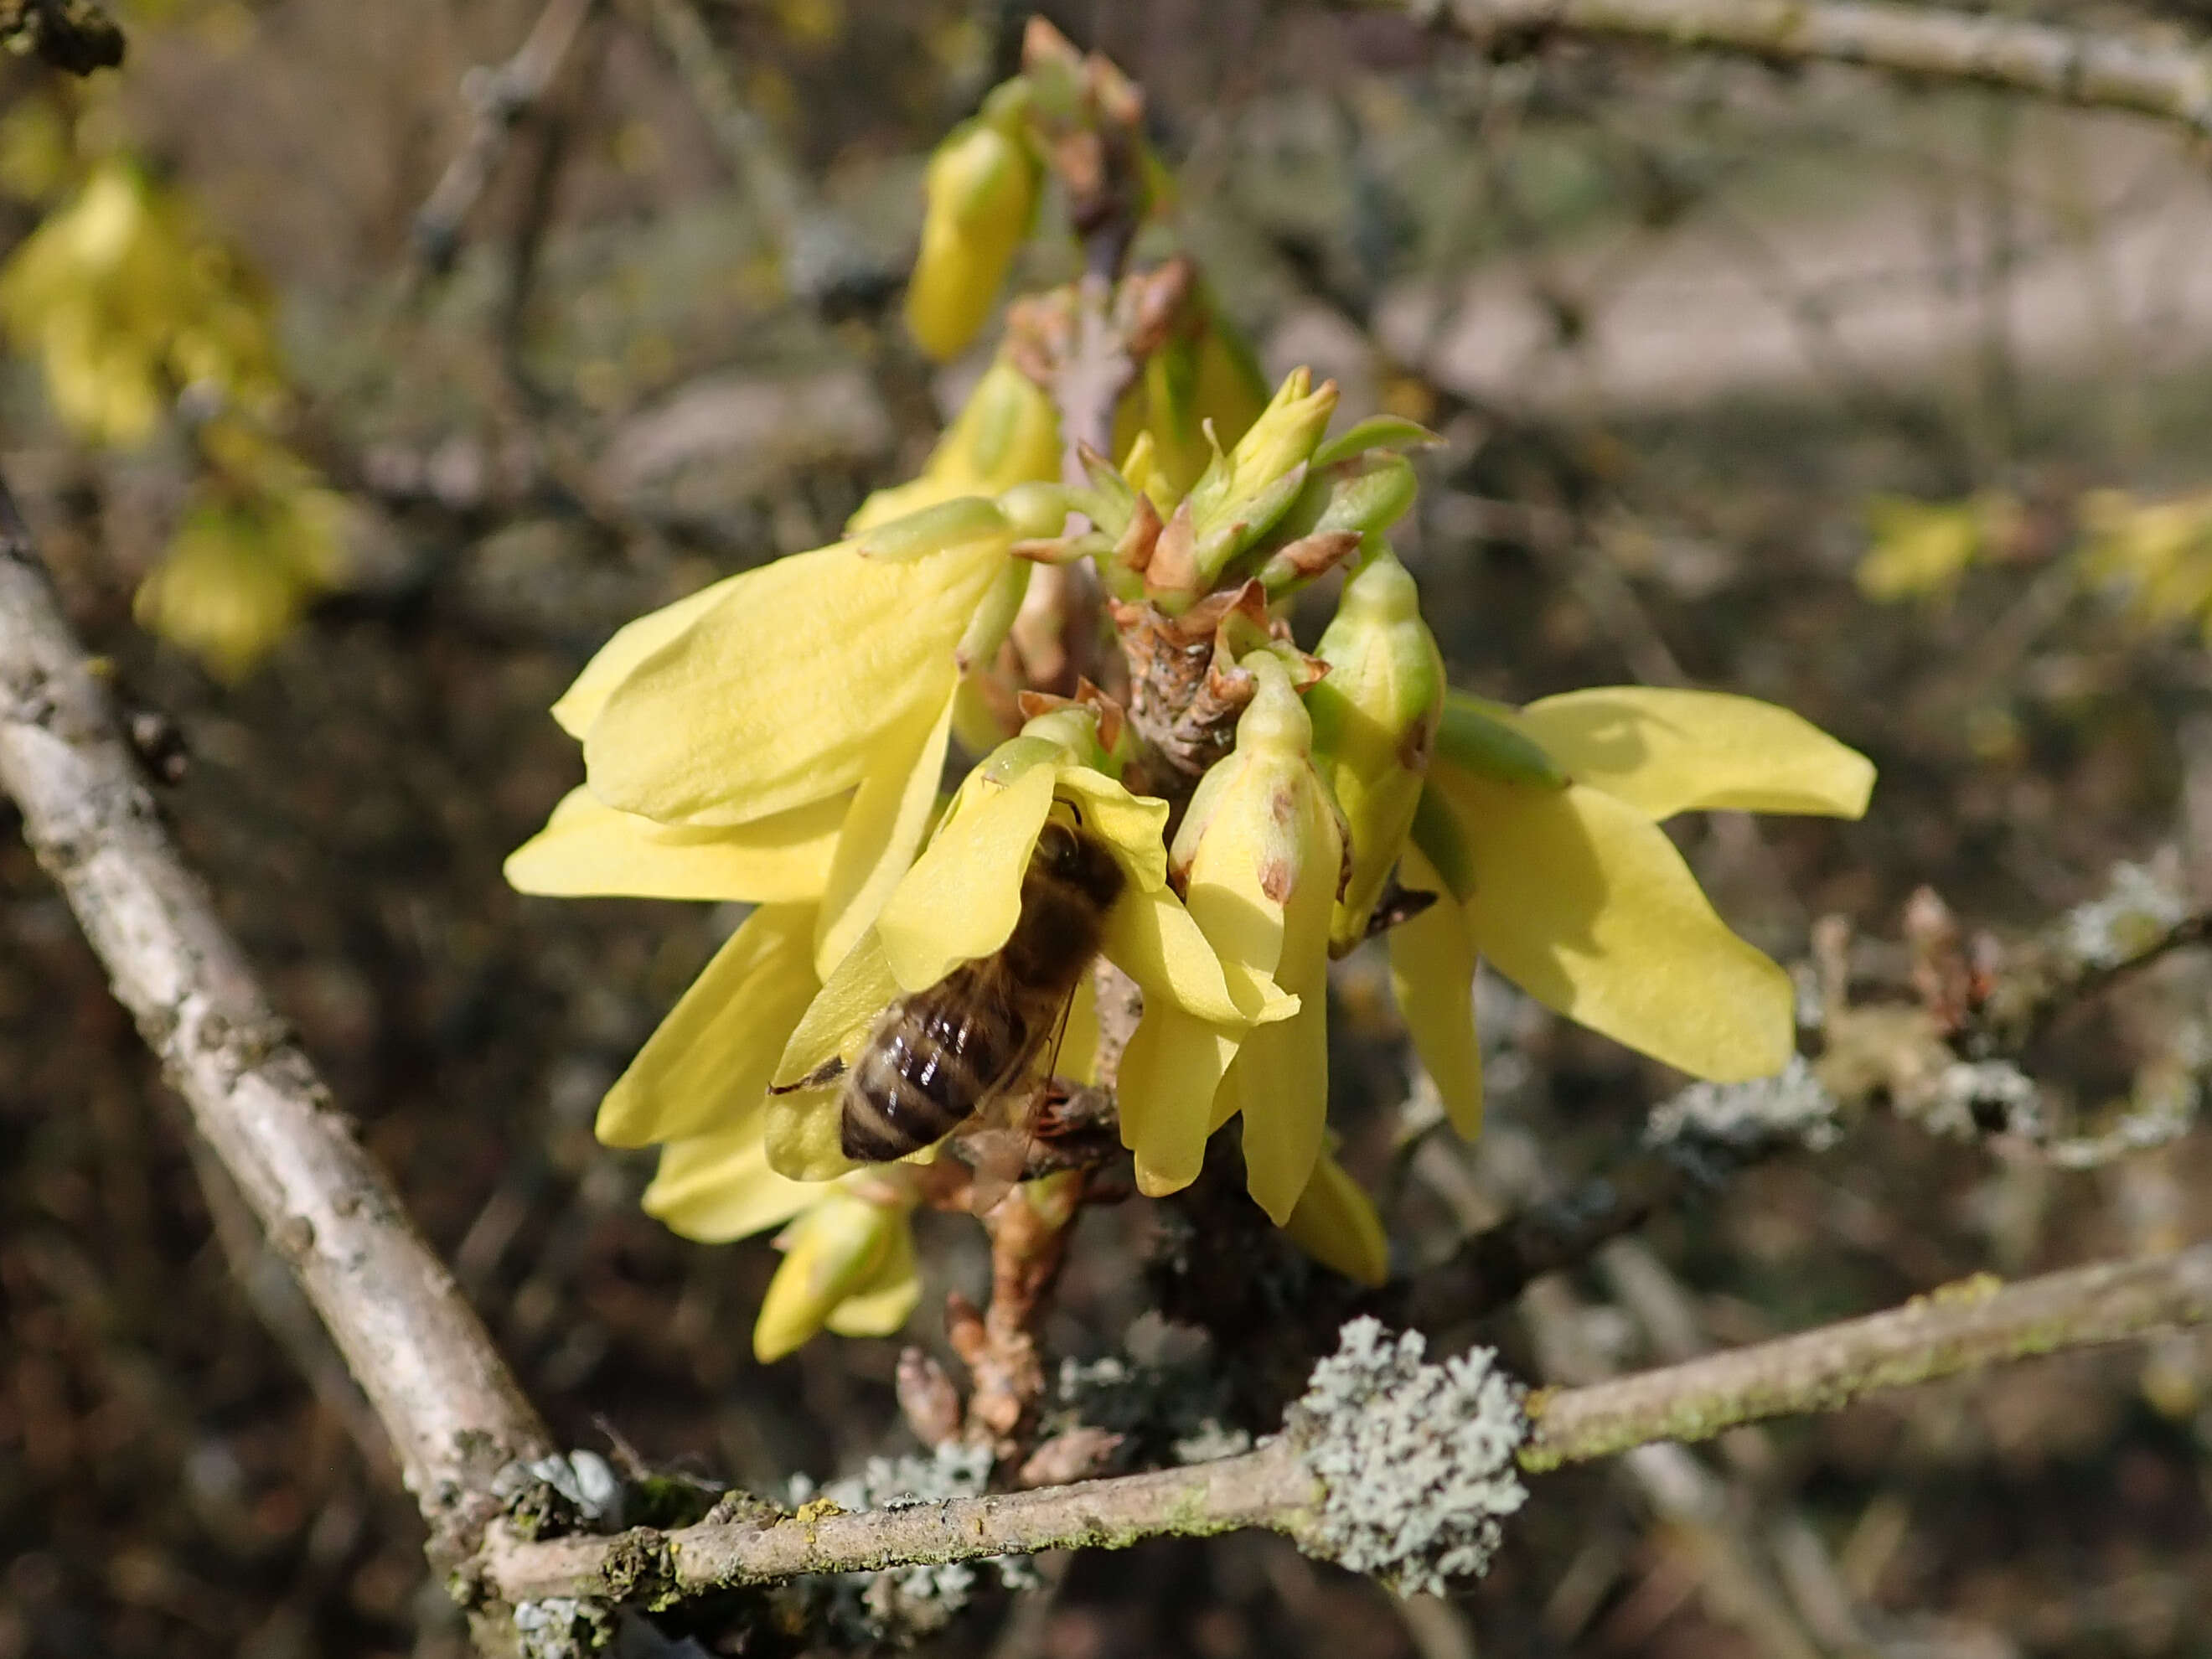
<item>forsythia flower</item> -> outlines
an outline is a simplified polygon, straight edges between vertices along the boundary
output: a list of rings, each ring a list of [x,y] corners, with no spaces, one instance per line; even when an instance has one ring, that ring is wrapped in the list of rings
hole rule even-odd
[[[914,855],[935,803],[962,665],[995,647],[1018,604],[1025,570],[1005,557],[1018,528],[988,501],[966,497],[872,531],[878,543],[852,542],[787,557],[729,579],[626,627],[592,659],[554,713],[584,744],[588,788],[602,805],[666,825],[705,829],[793,823],[792,815],[850,794],[821,895],[815,952],[823,975],[843,957]]]
[[[921,474],[908,483],[873,491],[848,524],[848,533],[856,535],[927,507],[966,495],[998,495],[1023,483],[1050,481],[1060,477],[1061,463],[1058,414],[1047,393],[1002,355],[981,376],[959,413],[933,450]]]
[[[1328,1151],[1320,1155],[1308,1185],[1283,1225],[1285,1233],[1314,1259],[1352,1279],[1373,1286],[1380,1286],[1389,1276],[1389,1249],[1384,1230],[1371,1201]]]
[[[1214,459],[1214,441],[1235,445],[1252,426],[1269,402],[1269,391],[1249,347],[1207,295],[1201,292],[1191,302],[1196,326],[1162,344],[1146,359],[1139,379],[1119,407],[1114,437],[1116,453],[1128,454],[1142,433],[1149,435],[1154,504],[1167,512],[1190,489]],[[1210,421],[1216,438],[1209,440],[1205,428]]]
[[[1417,1048],[1458,1129],[1471,1135],[1481,1119],[1480,1060],[1471,1018],[1471,986],[1478,953],[1546,1006],[1679,1068],[1716,1081],[1750,1079],[1778,1072],[1793,1049],[1792,988],[1787,974],[1722,922],[1659,823],[1680,811],[1732,809],[1856,817],[1863,811],[1874,777],[1869,762],[1792,713],[1747,697],[1664,688],[1601,688],[1564,694],[1515,710],[1456,693],[1449,696],[1406,862],[1408,885],[1442,890],[1440,902],[1391,931],[1394,981]]]
[[[1124,1106],[1123,1134],[1136,1153],[1139,1186],[1152,1194],[1173,1190],[1194,1180],[1210,1132],[1241,1111],[1247,1179],[1253,1196],[1279,1224],[1285,1224],[1307,1189],[1324,1140],[1327,1090],[1326,998],[1329,921],[1343,878],[1344,846],[1336,808],[1310,757],[1313,725],[1282,661],[1261,650],[1239,664],[1258,681],[1255,695],[1237,723],[1235,749],[1200,780],[1170,855],[1191,915],[1220,957],[1258,981],[1273,982],[1299,1001],[1291,1018],[1224,1040],[1194,1042],[1181,1064],[1177,1099],[1145,1103],[1134,1121]],[[1129,1058],[1139,1056],[1141,1026]]]
[[[1105,919],[1103,951],[1145,993],[1145,1023],[1178,1016],[1241,1035],[1255,1019],[1283,1017],[1291,1006],[1262,973],[1231,982],[1206,939],[1167,884],[1166,803],[1132,794],[1105,771],[1093,713],[1072,707],[1036,717],[964,781],[928,846],[890,894],[871,928],[830,975],[793,1033],[775,1073],[780,1085],[798,1083],[834,1056],[852,1063],[881,1011],[899,999],[933,986],[962,963],[990,956],[1004,947],[1020,915],[1024,876],[1040,834],[1055,810],[1074,809],[1083,830],[1109,848],[1125,880]],[[796,1180],[828,1180],[853,1167],[840,1146],[837,1083],[771,1097],[767,1140],[772,1168]],[[1182,1088],[1182,1081],[1142,1046],[1143,1023],[1123,1058],[1118,1083],[1124,1129],[1157,1098]]]
[[[823,1328],[842,1335],[888,1335],[902,1326],[919,1298],[921,1290],[909,1219],[916,1200],[911,1178],[904,1169],[870,1170],[828,1184],[788,1181],[769,1168],[764,1140],[765,1115],[755,1110],[730,1127],[677,1139],[664,1148],[657,1174],[644,1194],[643,1207],[677,1233],[703,1243],[728,1243],[788,1222],[775,1243],[785,1254],[757,1316],[753,1349],[763,1364],[781,1358]]]

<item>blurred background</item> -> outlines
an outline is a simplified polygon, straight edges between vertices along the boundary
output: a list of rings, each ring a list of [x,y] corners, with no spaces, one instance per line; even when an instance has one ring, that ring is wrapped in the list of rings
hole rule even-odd
[[[821,1340],[763,1369],[748,1338],[773,1251],[681,1242],[635,1208],[650,1162],[592,1141],[598,1097],[737,918],[702,906],[520,899],[498,867],[580,772],[544,708],[616,625],[736,568],[827,541],[867,489],[909,474],[978,364],[925,365],[896,321],[928,147],[1012,65],[1027,6],[933,0],[629,0],[592,7],[459,224],[416,222],[543,9],[542,0],[149,0],[121,6],[129,62],[82,85],[23,58],[0,63],[0,454],[87,640],[184,761],[161,799],[190,859],[563,1441],[775,1492],[909,1446],[890,1393],[897,1342]],[[1443,434],[1402,541],[1459,685],[1516,702],[1588,684],[1696,684],[1784,702],[1872,756],[1882,776],[1867,822],[1701,820],[1683,843],[1724,915],[1785,962],[1806,960],[1817,918],[1847,918],[1869,996],[1902,982],[1905,902],[1932,885],[1969,933],[2030,936],[2128,882],[2212,902],[2212,158],[2176,125],[1870,75],[1561,40],[1490,52],[1393,14],[1239,0],[1042,7],[1139,79],[1182,193],[1177,229],[1273,375],[1301,362]],[[985,1597],[933,1650],[1006,1656],[1936,1655],[2212,1654],[2212,1349],[2196,1337],[2032,1364],[1540,1480],[1492,1575],[1455,1600],[1406,1602],[1258,1536],[1044,1562],[1048,1592]],[[0,868],[0,1656],[459,1656],[466,1647],[372,1419],[181,1115],[11,822]],[[2169,1248],[2212,1231],[2212,1157],[2190,1126],[2212,1050],[2203,963],[2179,956],[2059,1023],[2031,1058],[2046,1113],[2077,1138],[2163,1112],[2165,1144],[2073,1168],[2023,1140],[1863,1113],[1835,1147],[1757,1168],[1482,1325],[1523,1376],[1594,1376],[1881,1308],[1953,1279]],[[1343,963],[1332,1111],[1407,1261],[1607,1161],[1681,1080],[1485,982],[1492,1130],[1472,1150],[1437,1139],[1375,960]],[[1140,1200],[1087,1214],[1047,1338],[1056,1359],[1160,1345],[1146,1275],[1164,1223]],[[1997,9],[2169,44],[2212,30],[2197,4],[2053,4]],[[141,315],[190,308],[190,348],[156,365],[78,347],[94,301],[123,337]],[[933,1291],[984,1285],[980,1231],[942,1216],[924,1227]],[[92,301],[66,255],[137,237]],[[1018,287],[1070,274],[1050,210]],[[943,1350],[937,1293],[909,1334]]]

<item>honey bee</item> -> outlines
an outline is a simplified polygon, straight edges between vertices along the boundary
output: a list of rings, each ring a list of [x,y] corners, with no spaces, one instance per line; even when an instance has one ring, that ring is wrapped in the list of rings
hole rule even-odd
[[[1123,872],[1105,842],[1079,828],[1054,820],[1044,826],[1024,872],[1018,918],[1004,945],[994,954],[961,964],[939,983],[896,1000],[879,1015],[850,1069],[837,1059],[787,1089],[822,1085],[842,1075],[840,1140],[844,1155],[863,1164],[896,1161],[938,1141],[988,1110],[1011,1104],[1044,1047],[1061,1028],[1080,980],[1101,947],[1107,914],[1124,887]]]

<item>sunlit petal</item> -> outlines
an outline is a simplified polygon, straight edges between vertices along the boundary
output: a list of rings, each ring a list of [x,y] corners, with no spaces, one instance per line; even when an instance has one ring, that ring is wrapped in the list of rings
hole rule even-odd
[[[814,992],[810,952],[814,915],[811,904],[763,905],[726,941],[604,1098],[594,1131],[609,1146],[635,1146],[732,1127],[757,1109],[769,1078]]]
[[[823,1195],[823,1186],[788,1181],[769,1168],[763,1137],[764,1118],[756,1113],[738,1128],[671,1142],[662,1150],[658,1171],[643,1194],[642,1207],[680,1235],[704,1243],[726,1243],[779,1225]]]
[[[1875,773],[1870,762],[1790,710],[1745,696],[1675,688],[1614,687],[1585,689],[1541,700],[1520,711],[1519,722],[1577,781],[1605,791],[1656,820],[1688,809],[1723,809],[1859,817],[1865,811]]]
[[[1126,871],[1146,890],[1157,890],[1167,885],[1167,861],[1164,833],[1170,812],[1165,800],[1134,795],[1118,781],[1085,766],[1065,766],[1058,772],[1057,793],[1061,799],[1072,801],[1081,812],[1084,829],[1105,840],[1113,848]]]
[[[1148,1003],[1123,1054],[1117,1085],[1122,1141],[1134,1152],[1137,1186],[1147,1196],[1161,1196],[1190,1185],[1202,1164],[1212,1103],[1237,1048],[1235,1031],[1193,1017],[1172,1003]]]
[[[1476,945],[1486,957],[1537,1000],[1568,1017],[1686,1072],[1722,1081],[1771,1075],[1786,1062],[1793,1044],[1792,990],[1787,974],[1722,923],[1666,834],[1641,812],[1601,791],[1577,785],[1556,793],[1460,776],[1443,784],[1468,837],[1478,884],[1467,909]]]
[[[727,596],[744,578],[743,573],[713,583],[694,593],[633,620],[617,631],[586,665],[551,709],[553,718],[567,733],[580,741],[602,709],[610,694],[638,665],[678,636]]]
[[[1233,1024],[1257,1016],[1259,1010],[1241,1007],[1224,975],[1224,966],[1205,935],[1171,890],[1126,891],[1108,914],[1103,953],[1147,991],[1147,1000],[1169,1002],[1199,1019]]]
[[[606,896],[768,902],[812,899],[823,891],[848,803],[836,796],[740,826],[712,830],[672,828],[605,806],[580,786],[556,805],[544,829],[509,855],[503,870],[509,884],[523,893],[561,896]]]
[[[904,768],[886,763],[866,775],[853,796],[851,810],[838,837],[827,874],[817,933],[815,970],[825,979],[844,958],[912,865],[933,810],[949,740],[952,705],[951,699],[924,725],[918,722],[919,738]],[[886,760],[909,739],[903,735],[884,744]]]
[[[1052,805],[1054,769],[1040,765],[1024,773],[1006,787],[984,793],[946,822],[886,902],[875,927],[882,949],[896,981],[909,992],[934,984],[959,963],[988,956],[1004,945],[1019,916],[1024,874]]]
[[[941,711],[954,689],[953,649],[1003,558],[1001,544],[987,541],[902,562],[867,560],[847,544],[781,559],[738,578],[743,586],[639,664],[609,696],[584,738],[588,781],[594,793],[611,805],[666,822],[743,823],[851,788],[879,761],[882,736]]]

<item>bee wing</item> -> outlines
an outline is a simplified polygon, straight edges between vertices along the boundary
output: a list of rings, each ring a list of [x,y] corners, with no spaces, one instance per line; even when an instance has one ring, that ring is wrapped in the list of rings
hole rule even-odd
[[[1036,1041],[1010,1070],[1006,1081],[980,1105],[975,1117],[959,1133],[964,1155],[973,1172],[969,1208],[978,1217],[990,1212],[1021,1180],[1039,1145],[1036,1128],[1038,1109],[1054,1077],[1076,996],[1073,991],[1063,1003],[1049,1042]]]

